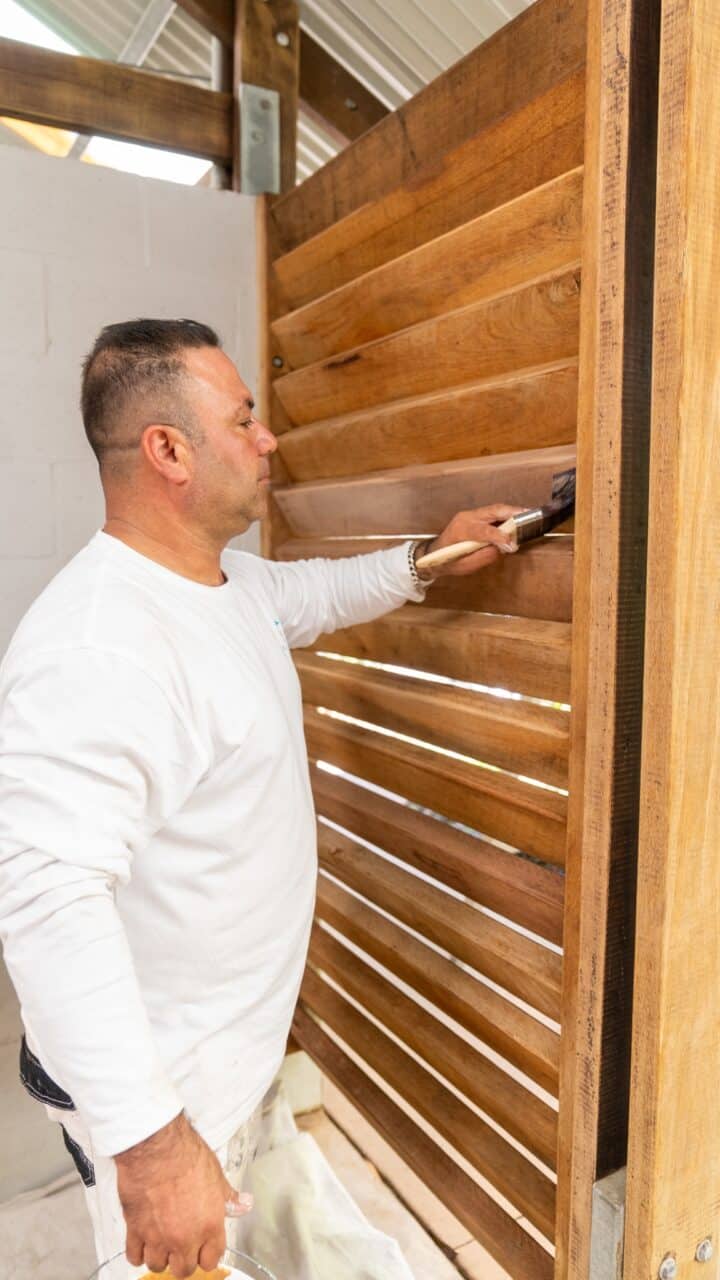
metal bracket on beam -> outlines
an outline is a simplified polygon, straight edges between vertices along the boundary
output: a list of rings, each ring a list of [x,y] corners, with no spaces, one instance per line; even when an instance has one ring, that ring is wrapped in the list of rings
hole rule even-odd
[[[626,1185],[626,1169],[623,1167],[595,1183],[593,1188],[592,1207],[590,1280],[622,1280]]]
[[[265,193],[279,194],[281,187],[280,154],[280,96],[277,91],[250,84],[243,83],[240,87],[239,103],[240,173],[240,189],[243,194],[258,195]]]

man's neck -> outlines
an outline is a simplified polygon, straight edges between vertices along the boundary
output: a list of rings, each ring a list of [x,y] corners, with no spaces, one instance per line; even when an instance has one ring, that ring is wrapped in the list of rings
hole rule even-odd
[[[181,548],[160,537],[154,532],[124,517],[108,516],[103,527],[103,532],[119,540],[148,558],[179,574],[203,585],[222,586],[227,580],[220,566],[220,553],[222,548],[203,544],[188,534]]]

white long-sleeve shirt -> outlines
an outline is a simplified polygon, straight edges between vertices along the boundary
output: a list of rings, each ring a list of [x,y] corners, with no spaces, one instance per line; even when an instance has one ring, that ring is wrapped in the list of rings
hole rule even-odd
[[[221,558],[228,582],[216,588],[193,582],[99,531],[38,597],[20,624],[0,668],[0,936],[19,997],[30,1047],[83,1115],[98,1153],[112,1155],[139,1142],[184,1109],[209,1144],[219,1146],[255,1108],[281,1062],[305,961],[315,895],[316,840],[299,685],[289,648],[309,644],[321,633],[379,616],[409,599],[422,599],[407,570],[407,544],[365,556],[280,564],[228,549]]]

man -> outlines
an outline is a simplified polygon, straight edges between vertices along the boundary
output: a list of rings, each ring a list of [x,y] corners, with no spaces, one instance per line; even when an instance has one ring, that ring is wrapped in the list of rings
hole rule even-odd
[[[241,1215],[249,1203],[239,1193],[250,1120],[279,1067],[304,965],[314,902],[316,847],[299,686],[288,647],[310,644],[321,633],[373,618],[425,593],[414,566],[414,543],[346,560],[280,564],[224,548],[265,512],[274,435],[256,419],[250,392],[210,328],[192,321],[139,320],[104,328],[83,368],[82,407],[85,430],[98,459],[107,508],[105,526],[53,580],[23,618],[0,669],[0,918],[6,960],[21,1001],[26,1037],[21,1061],[24,1082],[60,1122],[86,1186],[100,1261],[127,1251],[110,1275],[128,1276],[128,1263],[187,1278],[197,1266],[215,1268],[225,1246],[225,1216]],[[456,515],[433,546],[473,538],[494,544],[449,567],[451,574],[474,572],[511,548],[494,525],[517,509],[502,505]]]

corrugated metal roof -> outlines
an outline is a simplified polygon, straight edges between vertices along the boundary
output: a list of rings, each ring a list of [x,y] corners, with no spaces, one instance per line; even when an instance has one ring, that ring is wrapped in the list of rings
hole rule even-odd
[[[394,109],[483,40],[531,4],[534,0],[300,0],[301,25],[390,109]],[[148,0],[22,0],[23,6],[89,56],[119,59],[148,7]],[[143,60],[144,67],[207,85],[211,82],[211,36],[177,6]],[[338,151],[336,137],[301,111],[299,119],[297,169],[300,182]]]

